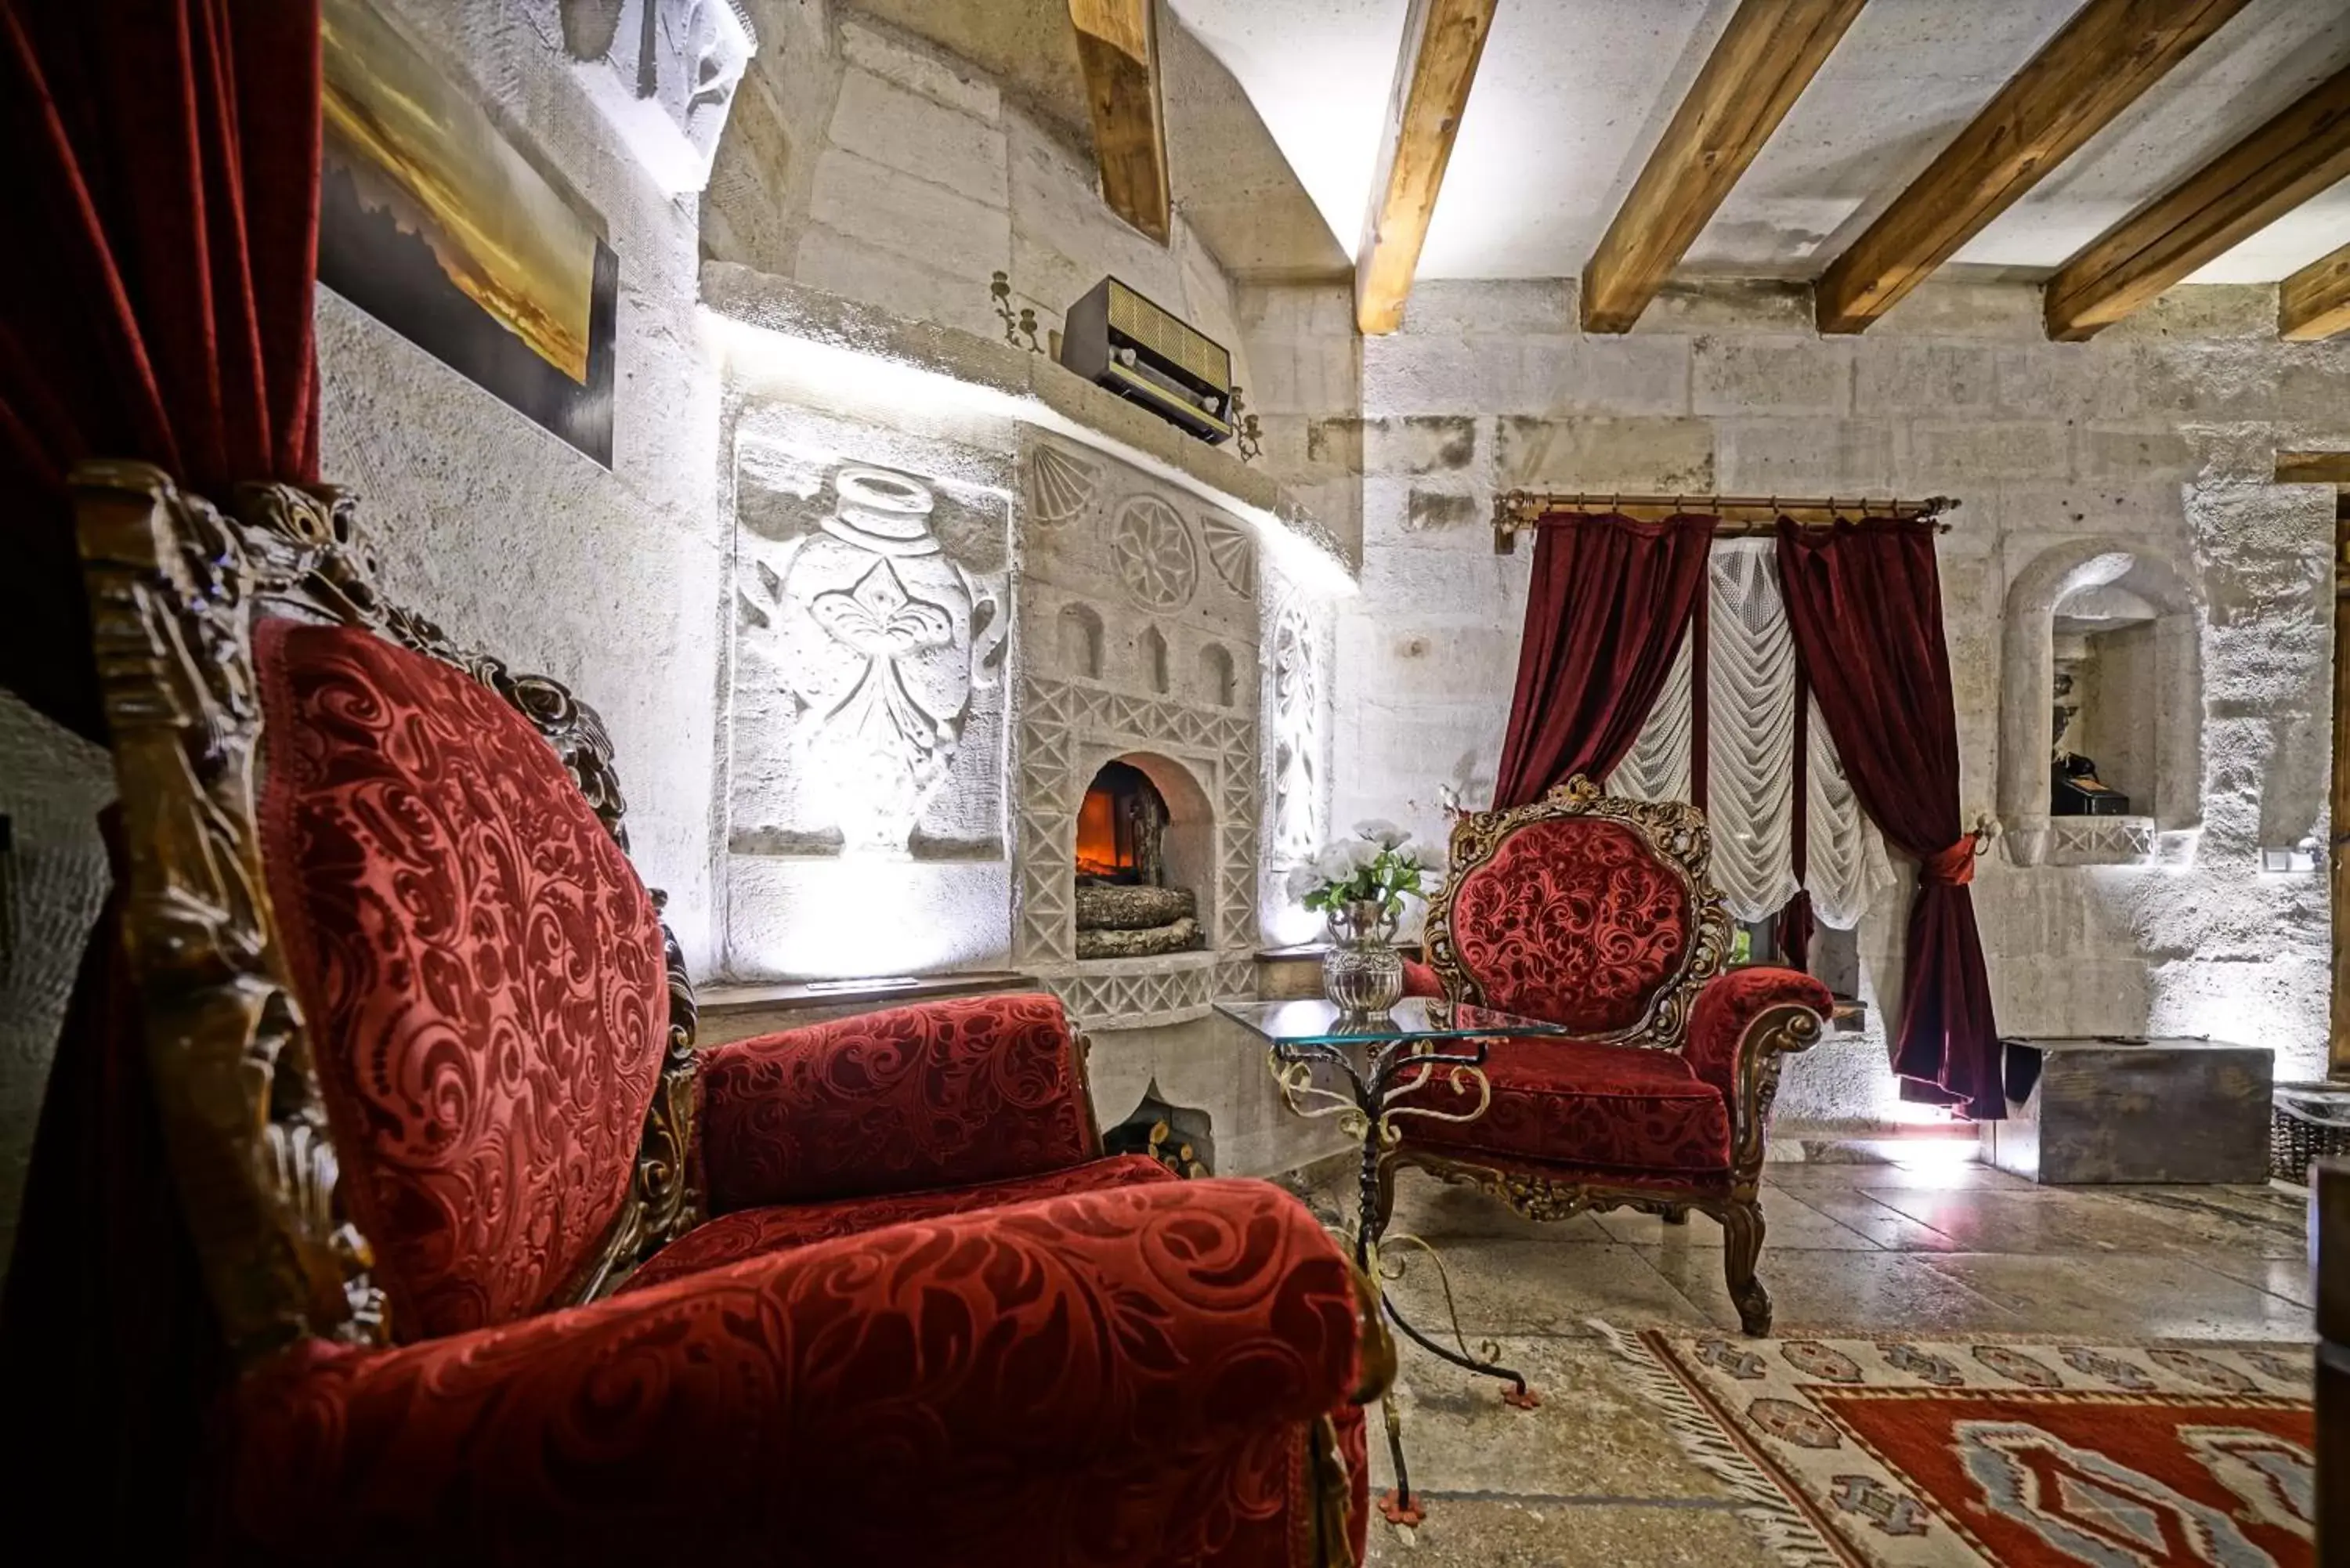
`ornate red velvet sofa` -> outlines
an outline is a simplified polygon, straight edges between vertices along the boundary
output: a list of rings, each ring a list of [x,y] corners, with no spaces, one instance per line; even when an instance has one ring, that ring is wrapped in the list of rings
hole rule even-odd
[[[1050,995],[1011,995],[911,1007],[697,1051],[680,951],[629,863],[609,745],[595,715],[552,681],[514,674],[378,598],[342,498],[279,486],[242,489],[228,517],[140,464],[93,464],[78,472],[78,523],[131,856],[125,919],[166,1137],[213,1304],[242,1370],[220,1404],[206,1509],[222,1561],[251,1563],[1337,1564],[1360,1558],[1366,1510],[1360,1407],[1393,1373],[1392,1349],[1345,1253],[1293,1198],[1259,1181],[1178,1181],[1148,1158],[1105,1158],[1084,1086],[1084,1046]]]
[[[1532,1219],[1561,1219],[1586,1210],[1632,1207],[1679,1220],[1697,1209],[1722,1223],[1726,1282],[1747,1334],[1767,1334],[1773,1309],[1754,1270],[1765,1231],[1757,1191],[1783,1055],[1810,1047],[1834,1003],[1829,991],[1807,974],[1762,966],[1721,972],[1731,947],[1728,913],[1707,880],[1711,839],[1701,813],[1686,805],[1612,798],[1578,776],[1528,806],[1461,816],[1452,831],[1447,879],[1425,919],[1426,965],[1413,965],[1409,988],[1565,1025],[1573,1038],[1493,1040],[1485,1068],[1491,1099],[1482,1115],[1461,1122],[1414,1116],[1381,1171],[1388,1202],[1396,1169],[1411,1166],[1492,1192]]]

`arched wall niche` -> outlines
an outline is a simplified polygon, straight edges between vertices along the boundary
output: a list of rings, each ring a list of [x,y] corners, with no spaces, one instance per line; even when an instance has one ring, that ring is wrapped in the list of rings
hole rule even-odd
[[[1156,627],[1146,627],[1137,639],[1136,645],[1143,681],[1153,693],[1167,695],[1170,689],[1170,653],[1167,639]]]
[[[1103,648],[1104,628],[1100,615],[1088,606],[1075,602],[1063,606],[1057,619],[1058,650],[1062,665],[1069,673],[1087,679],[1098,679],[1103,674]]]
[[[2157,835],[2189,832],[2202,826],[2202,605],[2194,587],[2166,553],[2139,540],[2101,536],[2067,541],[2042,552],[2012,580],[2008,592],[2003,623],[1999,799],[2007,855],[2014,865],[2141,863],[2152,857]],[[2059,725],[2057,680],[2060,652],[2087,686],[2066,698],[2074,726],[2067,740],[2114,775],[2106,781],[2131,794],[2129,816],[2056,817],[2051,808],[2050,766]]]
[[[1220,708],[1236,707],[1238,698],[1237,670],[1231,652],[1221,644],[1211,642],[1201,647],[1198,656],[1201,698]]]

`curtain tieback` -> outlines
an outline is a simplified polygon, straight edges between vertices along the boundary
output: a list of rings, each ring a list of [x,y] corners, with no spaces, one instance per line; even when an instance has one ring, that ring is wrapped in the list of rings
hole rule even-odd
[[[1978,835],[1970,833],[1942,850],[1924,857],[1920,867],[1920,878],[1922,883],[1964,887],[1973,880],[1979,841]]]

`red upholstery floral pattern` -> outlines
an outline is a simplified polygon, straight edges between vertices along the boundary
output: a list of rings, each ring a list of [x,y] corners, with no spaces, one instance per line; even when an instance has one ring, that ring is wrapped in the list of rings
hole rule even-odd
[[[814,1242],[874,1231],[889,1225],[1118,1187],[1178,1179],[1170,1169],[1144,1156],[1128,1155],[1090,1161],[1039,1176],[929,1191],[743,1210],[713,1219],[667,1246],[627,1281],[624,1290],[640,1290],[689,1274]]]
[[[1563,1024],[1581,1036],[1619,1035],[1639,1024],[1658,990],[1679,974],[1689,960],[1693,916],[1690,889],[1676,871],[1654,854],[1632,827],[1608,819],[1572,816],[1528,823],[1510,835],[1490,859],[1462,877],[1451,901],[1450,926],[1455,950],[1489,1006]]]
[[[268,749],[262,809],[267,880],[297,989],[312,1029],[352,1213],[375,1251],[396,1334],[411,1339],[506,1323],[541,1307],[592,1255],[625,1197],[664,1046],[669,1002],[658,917],[640,882],[545,739],[499,697],[455,670],[355,628],[263,620],[255,637]]]
[[[1411,1116],[1398,1121],[1407,1143],[1494,1152],[1602,1169],[1696,1173],[1727,1170],[1730,1161],[1730,1123],[1723,1094],[1699,1077],[1676,1052],[1575,1040],[1519,1038],[1491,1041],[1485,1071],[1491,1085],[1491,1105],[1483,1116],[1465,1123]],[[1456,1089],[1439,1081],[1415,1096],[1415,1102],[1449,1111],[1473,1107],[1474,1091]]]
[[[975,996],[879,1012],[720,1045],[703,1054],[702,1144],[712,1211],[853,1195],[867,1196],[998,1180],[1054,1170],[1099,1154],[1078,1074],[1075,1039],[1057,1000],[1046,992]]]
[[[1402,961],[1404,975],[1404,995],[1411,998],[1443,999],[1446,992],[1440,975],[1432,966],[1405,957]]]
[[[1264,1182],[1210,1180],[1139,1184],[823,1241],[505,1326],[380,1352],[307,1341],[244,1379],[232,1416],[229,1560],[245,1562],[838,1564],[932,1562],[1043,1568],[1137,1563],[1291,1568],[1311,1537],[1304,1459],[1308,1424],[1344,1401],[1357,1380],[1357,1308],[1343,1252],[1300,1203]]]
[[[1758,965],[1717,975],[1701,988],[1693,1004],[1682,1051],[1694,1073],[1730,1097],[1734,1096],[1740,1052],[1751,1025],[1763,1012],[1787,1003],[1806,1007],[1825,1020],[1834,1012],[1834,995],[1825,984],[1806,973]]]

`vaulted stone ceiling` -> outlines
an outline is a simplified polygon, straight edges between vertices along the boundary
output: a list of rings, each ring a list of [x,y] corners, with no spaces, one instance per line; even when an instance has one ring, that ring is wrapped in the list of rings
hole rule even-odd
[[[1352,236],[1343,245],[1333,236],[1240,83],[1173,12],[1161,7],[1158,43],[1173,204],[1231,273],[1248,278],[1290,278],[1342,275],[1352,266]],[[1066,0],[856,0],[856,8],[968,59],[1052,121],[1090,154],[1092,132]],[[1393,43],[1381,72],[1392,73]]]

